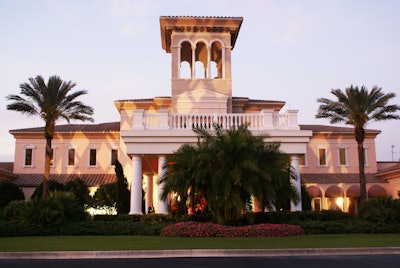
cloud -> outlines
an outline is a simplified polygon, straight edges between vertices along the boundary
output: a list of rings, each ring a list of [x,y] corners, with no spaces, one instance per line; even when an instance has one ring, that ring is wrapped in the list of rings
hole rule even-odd
[[[121,31],[127,36],[135,38],[139,36],[148,29],[151,22],[149,20],[153,20],[153,15],[159,11],[160,7],[156,1],[152,0],[141,1],[119,0],[110,0],[111,8],[111,14],[117,21],[121,27]]]

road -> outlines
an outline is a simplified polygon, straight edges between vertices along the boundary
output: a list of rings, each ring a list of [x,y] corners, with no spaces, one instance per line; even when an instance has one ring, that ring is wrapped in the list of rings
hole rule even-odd
[[[191,258],[148,258],[126,259],[49,259],[0,259],[0,268],[22,268],[24,267],[37,268],[47,267],[68,268],[72,267],[77,268],[85,267],[108,268],[138,267],[143,268],[156,268],[161,267],[165,268],[188,267],[192,268],[213,267],[229,268],[242,267],[250,268],[255,267],[259,268],[266,267],[297,267],[318,268],[322,267],[327,268],[333,267],[335,268],[360,267],[364,268],[381,267],[389,268],[394,267],[398,268],[400,265],[400,254],[374,254],[370,255],[359,255],[299,256],[283,257],[285,256],[273,257],[217,257],[209,258],[205,257],[199,258],[195,257]]]

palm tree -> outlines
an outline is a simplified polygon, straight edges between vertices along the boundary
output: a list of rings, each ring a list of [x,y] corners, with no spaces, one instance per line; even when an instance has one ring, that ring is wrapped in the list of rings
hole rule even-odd
[[[395,93],[384,94],[381,88],[375,86],[369,91],[364,85],[360,88],[352,85],[343,92],[339,89],[334,89],[330,91],[336,98],[334,101],[326,98],[320,98],[316,101],[321,103],[316,114],[316,118],[328,118],[332,124],[344,122],[346,124],[354,127],[354,133],[358,148],[359,171],[360,185],[360,200],[362,201],[366,200],[366,184],[364,168],[365,159],[363,142],[365,138],[365,128],[368,123],[375,121],[381,121],[393,119],[400,119],[400,116],[396,112],[400,110],[400,106],[396,105],[389,105],[388,102],[395,97]]]
[[[169,192],[176,192],[179,196],[182,203],[189,199],[190,205],[194,205],[193,201],[196,197],[205,198],[208,209],[216,221],[220,223],[226,223],[238,220],[242,212],[248,205],[253,196],[260,201],[262,206],[267,205],[263,200],[277,200],[275,189],[282,184],[276,184],[274,180],[282,180],[284,172],[289,183],[290,177],[287,167],[289,161],[283,162],[286,158],[279,152],[279,143],[264,144],[264,136],[253,136],[245,124],[234,129],[224,130],[215,124],[213,132],[202,129],[195,129],[199,142],[195,145],[184,145],[169,157],[167,170],[159,182],[166,182],[162,198],[167,198]],[[297,191],[289,191],[293,200],[298,200]],[[286,184],[292,187],[290,183]]]
[[[81,102],[76,100],[79,96],[87,94],[87,91],[81,90],[70,93],[76,84],[70,81],[66,82],[62,80],[57,76],[50,76],[46,85],[42,76],[39,75],[34,78],[29,78],[29,83],[24,83],[20,85],[20,95],[10,95],[6,98],[13,102],[7,105],[7,109],[17,111],[30,116],[37,116],[45,121],[44,136],[46,140],[46,146],[43,189],[43,197],[47,199],[48,193],[48,183],[50,175],[50,162],[52,158],[52,150],[51,146],[55,131],[55,124],[60,119],[65,119],[68,123],[72,120],[90,121],[94,121],[92,117],[94,111],[92,107],[86,105]]]

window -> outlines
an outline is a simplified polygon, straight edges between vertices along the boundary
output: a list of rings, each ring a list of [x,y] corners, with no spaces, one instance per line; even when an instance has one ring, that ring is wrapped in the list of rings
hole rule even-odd
[[[326,149],[324,148],[320,148],[318,149],[319,161],[319,166],[325,166],[327,165],[326,158]]]
[[[75,150],[74,148],[70,148],[69,150],[68,148],[68,166],[75,166]]]
[[[368,166],[369,165],[368,162],[368,148],[366,147],[365,146],[363,152],[364,150],[364,166]]]
[[[24,166],[27,167],[32,167],[33,165],[33,147],[26,147],[25,149],[24,162]]]
[[[115,165],[118,159],[118,150],[116,149],[112,149],[111,152],[111,164],[112,166]]]
[[[312,205],[313,211],[321,211],[321,198],[317,197],[319,198],[313,198],[312,201]]]
[[[55,148],[52,148],[52,152],[50,162],[51,167],[55,167],[56,166],[55,163],[55,150],[56,152]]]
[[[301,154],[300,156],[299,154],[299,165],[304,166],[306,165],[306,159],[305,154]]]
[[[97,166],[97,149],[90,149],[89,152],[89,166]]]
[[[347,152],[346,148],[339,148],[339,165],[342,166],[347,166]]]

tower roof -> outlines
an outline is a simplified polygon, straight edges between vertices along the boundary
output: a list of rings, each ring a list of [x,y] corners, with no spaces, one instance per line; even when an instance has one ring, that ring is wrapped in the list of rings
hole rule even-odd
[[[231,45],[233,50],[243,19],[243,17],[220,17],[198,16],[160,16],[160,27],[161,33],[162,47],[167,53],[171,53],[171,35],[173,31],[180,32],[229,32],[231,35]]]

